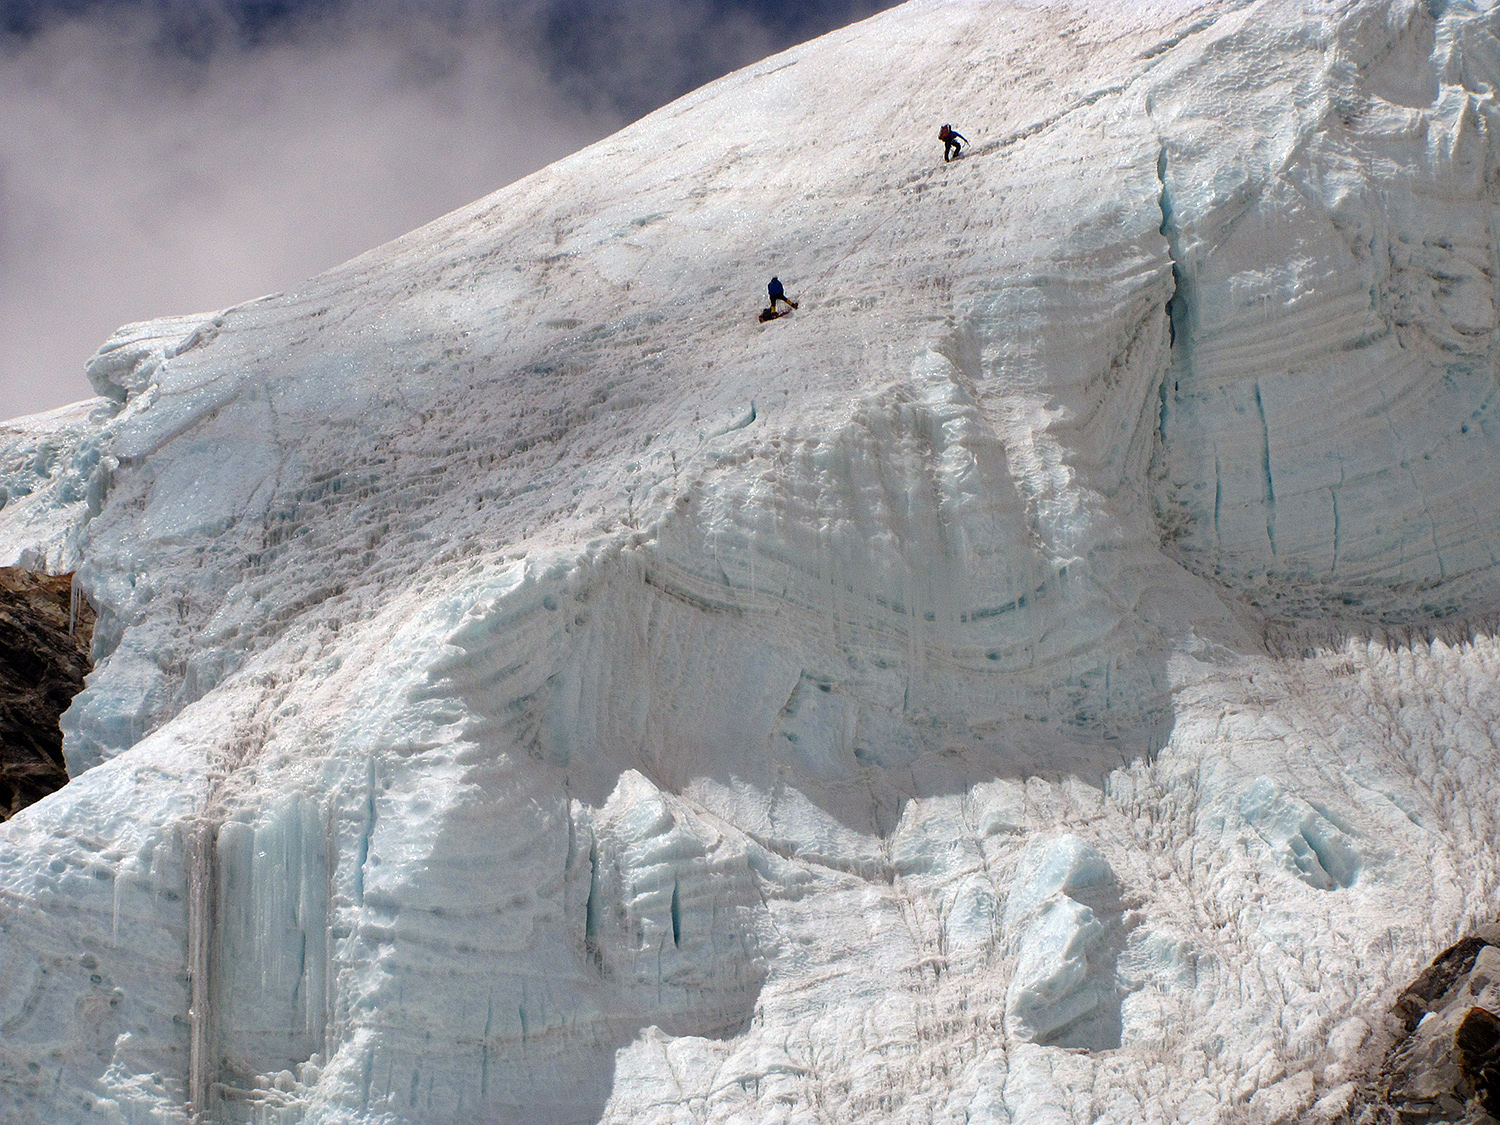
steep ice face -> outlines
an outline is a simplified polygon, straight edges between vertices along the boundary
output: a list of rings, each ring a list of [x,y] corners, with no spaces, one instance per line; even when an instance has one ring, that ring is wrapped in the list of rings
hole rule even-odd
[[[82,524],[100,511],[116,463],[109,458],[100,425],[110,416],[109,404],[93,400],[0,425],[5,447],[4,461],[0,463],[0,523],[3,565],[18,565],[48,573],[68,573],[80,564],[79,535]]]
[[[90,365],[101,400],[9,428],[0,462],[4,550],[73,566],[100,612],[94,675],[64,721],[72,783],[0,829],[0,1101],[14,1121],[437,1122],[1296,1120],[1333,1103],[1399,985],[1465,924],[1500,908],[1494,852],[1500,645],[1480,624],[1497,607],[1491,425],[1497,15],[1487,4],[911,4],[720,80],[590,149],[288,293],[220,312],[122,328]],[[759,285],[776,273],[801,303],[791,318],[758,325]],[[948,166],[932,133],[946,119],[975,143]]]
[[[1163,231],[1172,243],[1176,281],[1172,320],[1178,339],[1162,397],[1154,498],[1187,564],[1285,616],[1328,613],[1397,623],[1494,610],[1495,506],[1475,503],[1474,483],[1494,470],[1496,330],[1491,199],[1493,107],[1487,98],[1500,67],[1483,8],[1450,11],[1440,20],[1420,5],[1345,6],[1326,22],[1257,30],[1260,40],[1226,69],[1217,58],[1180,53],[1163,64],[1178,91],[1239,85],[1269,56],[1307,59],[1308,69],[1280,74],[1252,122],[1225,117],[1208,100],[1168,93],[1149,106],[1160,129]]]

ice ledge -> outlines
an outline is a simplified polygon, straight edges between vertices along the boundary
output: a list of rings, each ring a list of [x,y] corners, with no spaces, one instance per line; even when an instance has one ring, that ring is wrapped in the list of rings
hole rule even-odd
[[[124,325],[117,329],[86,363],[85,370],[91,384],[99,395],[122,405],[150,386],[164,362],[200,344],[209,342],[223,328],[225,311],[162,317]]]

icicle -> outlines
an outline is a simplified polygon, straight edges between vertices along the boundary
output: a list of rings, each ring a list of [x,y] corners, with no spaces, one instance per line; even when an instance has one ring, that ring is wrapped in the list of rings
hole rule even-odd
[[[123,869],[117,869],[114,876],[112,888],[112,916],[111,945],[118,948],[119,940],[118,936],[122,879],[123,877]]]
[[[190,828],[185,844],[185,856],[188,872],[188,965],[191,982],[189,1017],[189,1095],[191,1119],[196,1125],[203,1120],[207,1105],[212,1070],[209,1010],[210,1000],[210,944],[215,891],[214,865],[215,833],[213,826],[205,820]]]

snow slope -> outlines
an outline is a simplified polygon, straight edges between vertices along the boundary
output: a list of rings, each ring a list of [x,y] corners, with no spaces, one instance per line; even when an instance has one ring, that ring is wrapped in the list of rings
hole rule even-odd
[[[207,316],[126,326],[90,363],[101,400],[5,427],[0,538],[9,557],[71,569],[99,610],[95,673],[64,719],[71,784],[0,828],[0,1105],[14,1122],[899,1122],[1334,1121],[1400,987],[1459,931],[1500,911],[1497,639],[1496,216],[1500,15],[1486,2],[1021,3],[917,1],[718,81],[587,150],[287,293]],[[758,325],[761,285],[776,272],[802,305],[790,319]],[[953,165],[937,160],[943,119],[975,142]]]

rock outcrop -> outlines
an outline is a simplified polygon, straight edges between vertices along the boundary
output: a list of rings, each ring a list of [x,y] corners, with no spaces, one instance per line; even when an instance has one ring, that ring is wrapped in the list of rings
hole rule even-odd
[[[1500,998],[1500,923],[1482,926],[1440,954],[1399,997],[1391,1013],[1395,1039],[1361,1093],[1340,1119],[1364,1125],[1491,1125],[1500,1115]]]
[[[60,716],[83,686],[84,677],[92,668],[89,652],[95,616],[85,600],[75,596],[71,575],[34,574],[19,567],[0,568],[0,820],[7,819],[23,808],[65,785],[69,779],[63,761]]]

